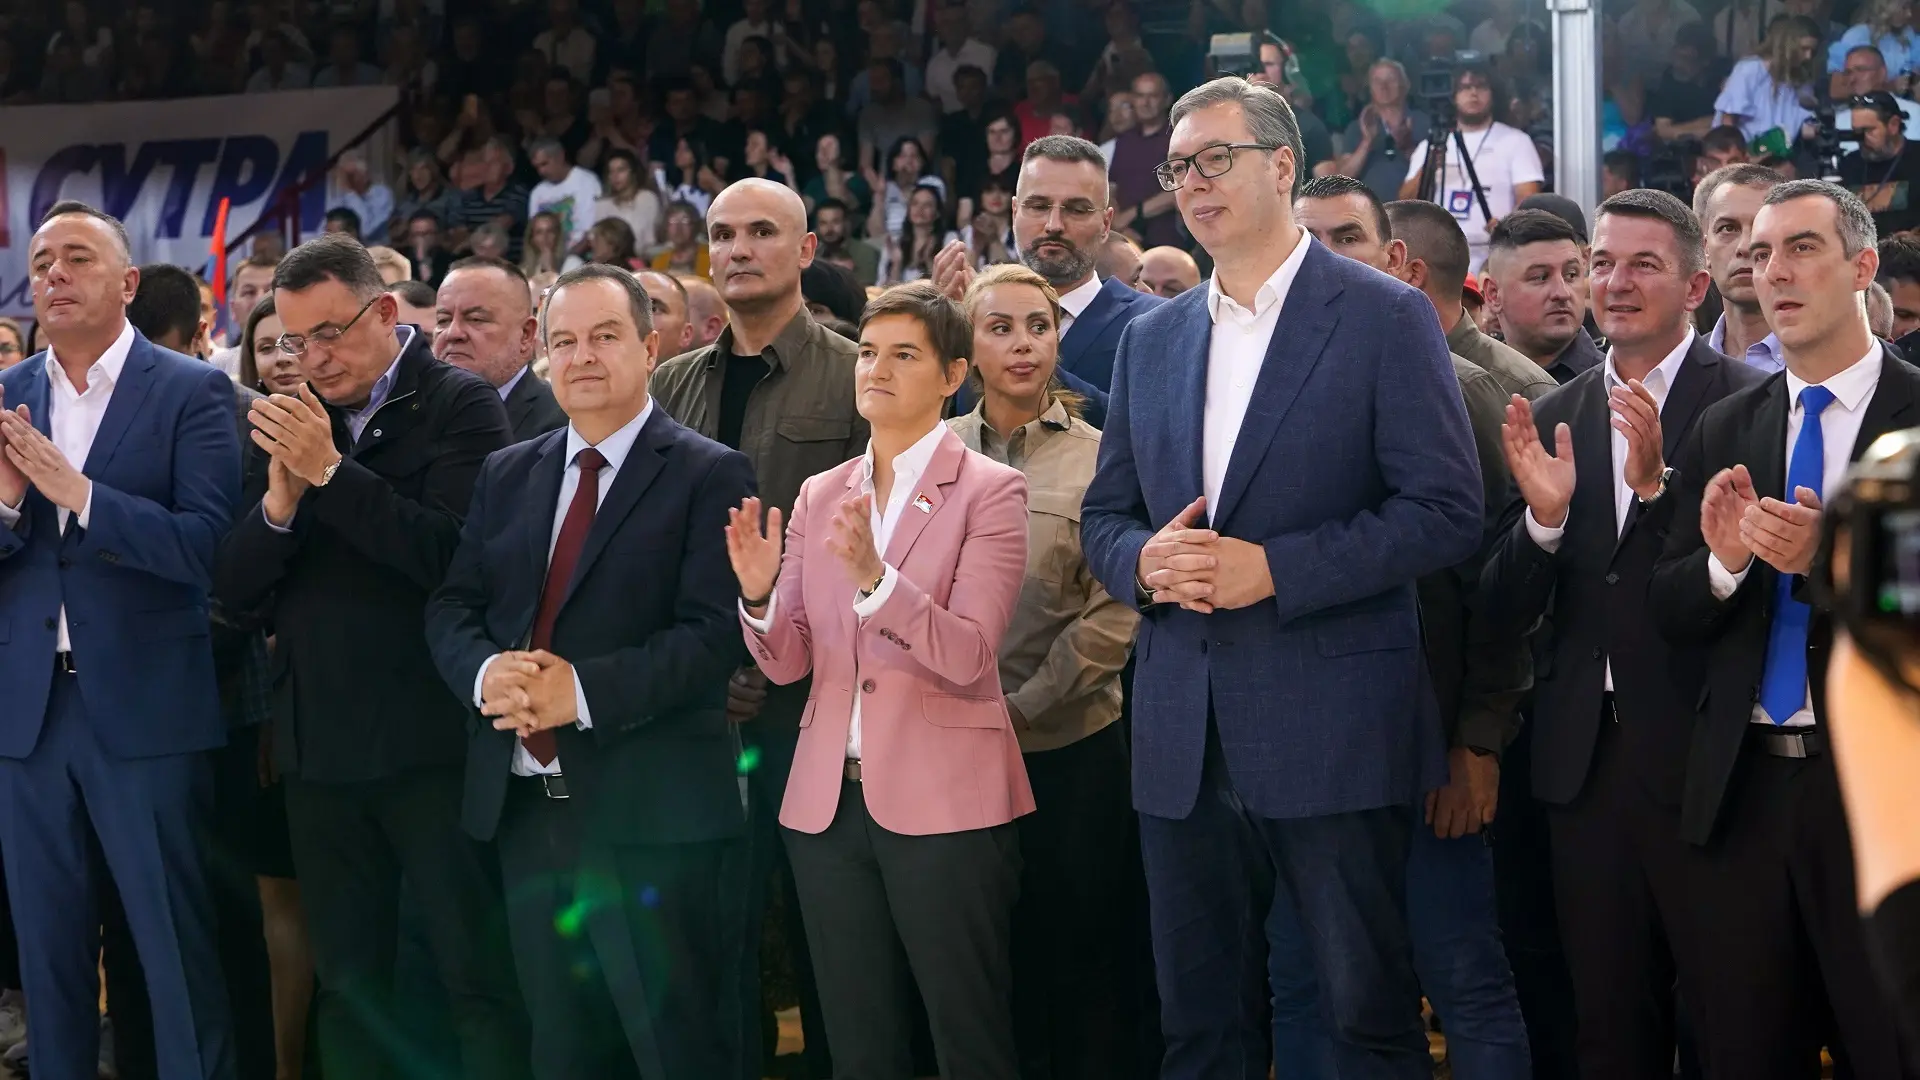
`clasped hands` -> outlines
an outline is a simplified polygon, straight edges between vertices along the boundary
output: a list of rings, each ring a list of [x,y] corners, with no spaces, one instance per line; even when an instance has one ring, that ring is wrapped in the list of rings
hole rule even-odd
[[[10,409],[4,408],[4,392],[0,390],[0,441],[4,441],[4,452],[0,454],[0,501],[11,508],[19,508],[29,485],[38,489],[50,502],[77,515],[84,510],[91,492],[91,482],[78,468],[74,467],[51,439],[33,426],[28,407],[23,404]]]
[[[325,478],[326,470],[343,456],[334,446],[331,419],[308,385],[301,384],[295,396],[275,394],[253,402],[248,416],[255,429],[249,434],[253,442],[269,455],[268,490],[262,503],[269,521],[284,527],[293,516],[301,497]]]
[[[578,721],[575,674],[571,664],[545,650],[502,652],[487,667],[481,686],[482,714],[492,718],[495,730],[515,732],[522,738],[539,731],[560,727]]]
[[[1186,507],[1153,536],[1141,550],[1137,566],[1138,581],[1149,592],[1155,604],[1173,604],[1203,614],[1246,607],[1275,594],[1265,551],[1260,545],[1221,535],[1214,530],[1195,527],[1206,510],[1204,495]]]
[[[1821,498],[1810,487],[1796,487],[1794,503],[1758,496],[1746,465],[1721,470],[1706,484],[1701,503],[1701,532],[1711,552],[1730,573],[1743,574],[1755,556],[1783,574],[1803,575],[1809,573],[1820,538]]]

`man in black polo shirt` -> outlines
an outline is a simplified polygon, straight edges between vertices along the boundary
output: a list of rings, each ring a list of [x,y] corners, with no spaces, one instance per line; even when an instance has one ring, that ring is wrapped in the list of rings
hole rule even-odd
[[[1859,148],[1843,157],[1840,164],[1841,184],[1861,198],[1871,212],[1878,234],[1884,237],[1920,226],[1920,151],[1908,153],[1912,149],[1904,133],[1904,116],[1895,98],[1885,91],[1875,91],[1852,98],[1854,133],[1861,139]]]

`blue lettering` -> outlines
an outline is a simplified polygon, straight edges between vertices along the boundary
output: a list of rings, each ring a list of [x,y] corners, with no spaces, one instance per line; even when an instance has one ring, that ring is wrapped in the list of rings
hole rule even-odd
[[[137,201],[141,190],[167,143],[148,143],[142,145],[130,170],[126,164],[126,144],[110,143],[97,147],[102,189],[102,208],[107,214],[124,221]]]
[[[31,309],[30,278],[24,274],[11,290],[0,291],[0,311]],[[0,279],[0,287],[3,287],[3,279]]]
[[[217,219],[219,204],[222,198],[229,199],[234,209],[247,205],[265,194],[272,185],[279,161],[278,147],[272,139],[261,136],[239,136],[228,139],[223,149],[208,200],[200,232],[204,236],[211,236]]]
[[[40,170],[31,192],[27,220],[31,223],[39,222],[49,208],[61,198],[61,190],[69,175],[89,173],[94,168],[98,158],[96,148],[88,143],[67,147],[54,154]]]
[[[289,149],[267,207],[263,208],[262,217],[269,217],[277,207],[273,204],[286,189],[298,183],[308,171],[321,169],[329,157],[327,132],[323,130],[301,132]],[[301,234],[318,232],[322,225],[326,208],[326,185],[324,176],[317,176],[315,184],[303,193],[300,202]]]
[[[180,237],[182,222],[201,168],[216,159],[220,152],[221,140],[216,138],[177,141],[160,144],[166,152],[167,161],[172,167],[172,179],[162,205],[156,234],[161,238],[172,239]]]

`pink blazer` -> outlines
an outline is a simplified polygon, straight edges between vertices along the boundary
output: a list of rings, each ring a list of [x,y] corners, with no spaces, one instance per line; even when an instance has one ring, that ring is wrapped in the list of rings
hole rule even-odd
[[[861,490],[860,458],[809,478],[801,488],[788,528],[772,623],[764,636],[743,622],[746,642],[769,680],[784,685],[814,674],[780,820],[798,832],[819,833],[832,822],[839,802],[854,693],[862,694],[862,767],[865,802],[876,823],[895,833],[923,836],[1002,825],[1034,809],[1033,797],[1001,689],[996,658],[1022,586],[1028,535],[1025,480],[1022,474],[970,450],[948,430],[897,524],[883,557],[899,578],[883,606],[862,624],[853,611],[856,588],[825,544],[839,502]],[[913,504],[923,494],[929,512]]]

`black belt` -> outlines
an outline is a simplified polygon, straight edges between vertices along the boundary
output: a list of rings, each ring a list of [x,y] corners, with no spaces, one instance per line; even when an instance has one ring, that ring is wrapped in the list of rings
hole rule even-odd
[[[571,798],[566,783],[562,774],[538,774],[530,776],[514,776],[515,780],[530,788],[537,784],[541,789],[542,794],[549,799],[562,800]]]
[[[1748,741],[1770,756],[1792,759],[1802,759],[1822,756],[1826,751],[1824,732],[1816,728],[1787,728],[1749,724]]]
[[[78,673],[71,651],[61,651],[56,653],[54,661],[54,668],[56,673],[72,675]]]

